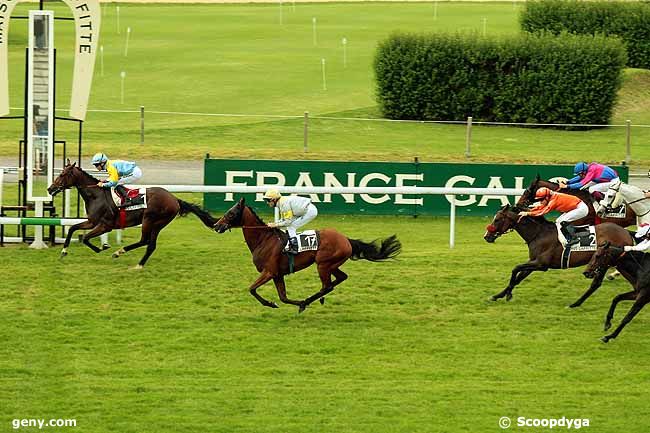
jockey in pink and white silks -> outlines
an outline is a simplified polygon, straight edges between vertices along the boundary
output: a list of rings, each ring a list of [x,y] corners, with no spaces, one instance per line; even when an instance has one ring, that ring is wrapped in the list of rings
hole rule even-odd
[[[588,189],[591,194],[595,192],[602,194],[606,192],[611,183],[619,179],[617,172],[613,169],[605,165],[594,162],[588,164],[584,162],[579,162],[574,167],[574,177],[570,179],[565,183],[560,185],[563,188],[567,188],[571,190]],[[601,195],[598,199],[602,199]]]
[[[267,191],[263,197],[264,201],[272,208],[278,207],[280,220],[274,223],[268,223],[269,227],[285,228],[289,235],[289,252],[296,254],[298,250],[298,241],[296,235],[297,229],[305,225],[315,219],[318,213],[317,208],[313,204],[309,198],[297,196],[283,196],[276,190],[272,189]]]

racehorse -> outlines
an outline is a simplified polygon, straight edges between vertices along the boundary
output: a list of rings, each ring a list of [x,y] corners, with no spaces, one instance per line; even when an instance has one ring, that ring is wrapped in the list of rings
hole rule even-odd
[[[221,233],[233,227],[242,227],[243,236],[253,256],[253,262],[260,274],[254,283],[249,288],[250,293],[265,307],[278,308],[277,304],[267,300],[257,293],[258,288],[272,279],[281,302],[298,306],[300,312],[317,299],[324,303],[323,297],[349,277],[340,268],[348,259],[355,260],[363,259],[376,262],[395,258],[401,252],[401,244],[395,235],[368,243],[351,239],[332,229],[319,230],[320,246],[316,251],[305,251],[295,255],[293,266],[296,272],[316,263],[322,286],[320,291],[301,301],[293,300],[287,297],[284,276],[291,272],[288,254],[282,252],[287,240],[287,234],[276,228],[268,227],[252,208],[246,205],[243,197],[215,224],[215,230]],[[336,278],[332,282],[332,274]]]
[[[630,185],[619,180],[611,183],[605,194],[604,198],[601,202],[601,207],[599,211],[618,207],[621,203],[625,203],[628,207],[632,209],[636,217],[636,221],[637,225],[646,224],[650,224],[650,200],[645,197],[645,193],[638,187]]]
[[[70,227],[60,256],[65,258],[74,231],[92,229],[83,236],[83,243],[97,253],[103,251],[91,243],[89,240],[111,230],[134,226],[142,224],[141,239],[137,242],[122,248],[113,254],[113,258],[118,258],[121,254],[142,246],[147,246],[146,251],[136,268],[141,269],[156,248],[156,242],[160,231],[178,215],[183,216],[190,212],[196,214],[206,226],[212,229],[216,221],[212,216],[195,205],[184,201],[177,198],[163,188],[154,187],[146,189],[146,208],[127,211],[122,222],[119,210],[113,201],[110,189],[101,188],[97,186],[98,180],[68,160],[61,173],[48,188],[48,193],[53,196],[65,189],[76,187],[85,203],[88,220]]]
[[[609,266],[615,266],[624,277],[630,282],[634,290],[620,294],[614,297],[609,310],[605,319],[604,330],[610,329],[615,310],[619,302],[625,300],[635,301],[633,305],[613,333],[600,338],[605,343],[618,336],[622,330],[650,300],[650,255],[636,251],[625,252],[623,248],[617,247],[606,242],[601,244],[596,252],[592,257],[584,274],[587,278],[592,278],[599,273],[604,272]]]
[[[570,189],[561,190],[558,183],[540,179],[539,175],[531,183],[516,203],[517,207],[526,207],[533,203],[537,189],[542,187],[546,187],[554,191],[558,191],[579,197],[584,202],[588,205],[589,213],[586,217],[571,223],[576,226],[588,224],[593,225],[603,222],[607,222],[616,224],[622,227],[628,227],[636,224],[636,216],[634,211],[628,205],[626,208],[626,213],[624,218],[610,217],[599,217],[597,214],[594,201],[590,193],[586,190],[568,190]]]
[[[523,209],[506,205],[496,212],[492,222],[488,227],[483,239],[492,244],[499,236],[514,230],[523,238],[529,248],[529,261],[518,265],[513,268],[508,286],[501,292],[492,296],[490,300],[497,300],[505,296],[507,301],[512,298],[512,290],[534,271],[546,271],[550,269],[562,269],[562,259],[564,248],[558,239],[557,226],[543,217],[521,217],[517,214]],[[616,224],[604,223],[595,226],[597,241],[608,241],[621,245],[633,245],[633,239],[629,232]],[[567,267],[575,267],[587,264],[593,255],[593,251],[572,251],[567,263]],[[604,276],[604,272],[595,277],[589,289],[569,307],[574,308],[579,306],[601,286]]]

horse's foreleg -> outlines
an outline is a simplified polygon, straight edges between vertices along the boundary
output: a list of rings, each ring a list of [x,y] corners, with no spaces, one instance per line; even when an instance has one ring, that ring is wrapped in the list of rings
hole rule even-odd
[[[70,245],[73,233],[78,230],[85,230],[90,229],[95,225],[88,220],[71,226],[70,225],[61,253],[61,258],[65,257],[68,253],[67,254],[67,249]]]
[[[590,286],[587,290],[578,300],[568,306],[571,308],[575,308],[578,307],[596,291],[602,284],[602,282],[606,274],[606,269],[604,271],[597,273],[593,280]]]
[[[616,296],[613,299],[605,320],[604,329],[606,331],[610,329],[612,320],[618,303],[624,300],[635,300],[637,292],[634,290],[629,292],[623,293]]]
[[[526,263],[515,266],[512,271],[510,280],[508,286],[504,290],[497,294],[492,296],[490,299],[495,301],[505,296],[508,301],[512,299],[512,291],[514,288],[516,286],[534,271],[541,270],[545,270],[546,268],[536,264],[532,263]]]
[[[605,343],[612,339],[616,338],[622,330],[650,300],[649,293],[645,292],[638,296],[635,302],[629,311],[614,332],[601,338],[601,340]]]
[[[273,302],[267,300],[261,296],[257,293],[257,289],[264,284],[272,279],[273,277],[269,272],[263,271],[255,282],[250,286],[249,291],[251,294],[253,296],[264,306],[272,308],[279,308],[277,304]]]
[[[274,278],[273,278],[279,298],[284,303],[291,304],[299,306],[302,305],[300,301],[293,300],[288,298],[286,294],[286,288],[283,276],[279,276]]]
[[[94,227],[90,232],[86,233],[83,237],[83,243],[93,250],[96,253],[103,251],[102,249],[97,247],[91,243],[90,244],[90,239],[94,238],[101,235],[101,234],[106,233],[111,231],[111,229],[106,227],[103,223]]]

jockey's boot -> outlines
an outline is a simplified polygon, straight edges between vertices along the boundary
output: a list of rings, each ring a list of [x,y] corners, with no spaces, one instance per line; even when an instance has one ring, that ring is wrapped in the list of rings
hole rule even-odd
[[[121,200],[121,205],[118,206],[118,208],[121,208],[129,206],[131,201],[128,197],[128,194],[126,188],[122,185],[117,185],[115,188],[115,192],[120,196]]]
[[[566,240],[566,246],[570,246],[574,244],[579,243],[579,239],[576,235],[576,228],[566,221],[561,222],[561,230]]]
[[[287,249],[286,247],[286,252],[290,254],[298,254],[298,241],[297,237],[289,237],[288,240]]]

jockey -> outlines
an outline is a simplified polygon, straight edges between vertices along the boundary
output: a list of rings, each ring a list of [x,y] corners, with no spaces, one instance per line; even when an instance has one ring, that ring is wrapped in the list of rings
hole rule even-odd
[[[122,199],[123,204],[118,207],[129,207],[131,200],[127,196],[126,188],[122,185],[132,183],[140,179],[142,175],[141,169],[133,162],[118,160],[109,160],[104,153],[96,153],[92,159],[92,163],[98,171],[108,171],[108,180],[100,182],[96,185],[102,188],[109,188],[114,187],[116,192]]]
[[[603,199],[603,193],[605,193],[612,182],[619,179],[617,172],[613,169],[605,165],[594,162],[588,164],[584,162],[579,162],[574,167],[574,177],[570,179],[565,183],[560,184],[560,188],[567,188],[571,190],[586,189],[598,200]]]
[[[645,251],[650,248],[650,224],[641,224],[638,228],[635,236],[639,241],[638,245],[631,246],[627,245],[623,247],[625,252],[634,251]]]
[[[296,230],[314,219],[318,213],[317,209],[308,198],[297,196],[287,196],[283,197],[276,189],[267,190],[263,197],[264,201],[272,208],[278,207],[280,220],[274,223],[269,223],[268,227],[286,228],[289,235],[289,239],[287,251],[293,254],[297,254],[298,250],[298,240],[296,236]]]
[[[568,245],[572,245],[580,240],[574,237],[575,233],[575,228],[569,223],[588,216],[588,207],[581,199],[575,196],[563,193],[552,191],[546,187],[542,187],[537,190],[535,194],[535,200],[541,200],[541,205],[530,211],[523,211],[518,214],[521,216],[541,216],[555,210],[563,213],[556,220],[556,224],[566,239]]]

